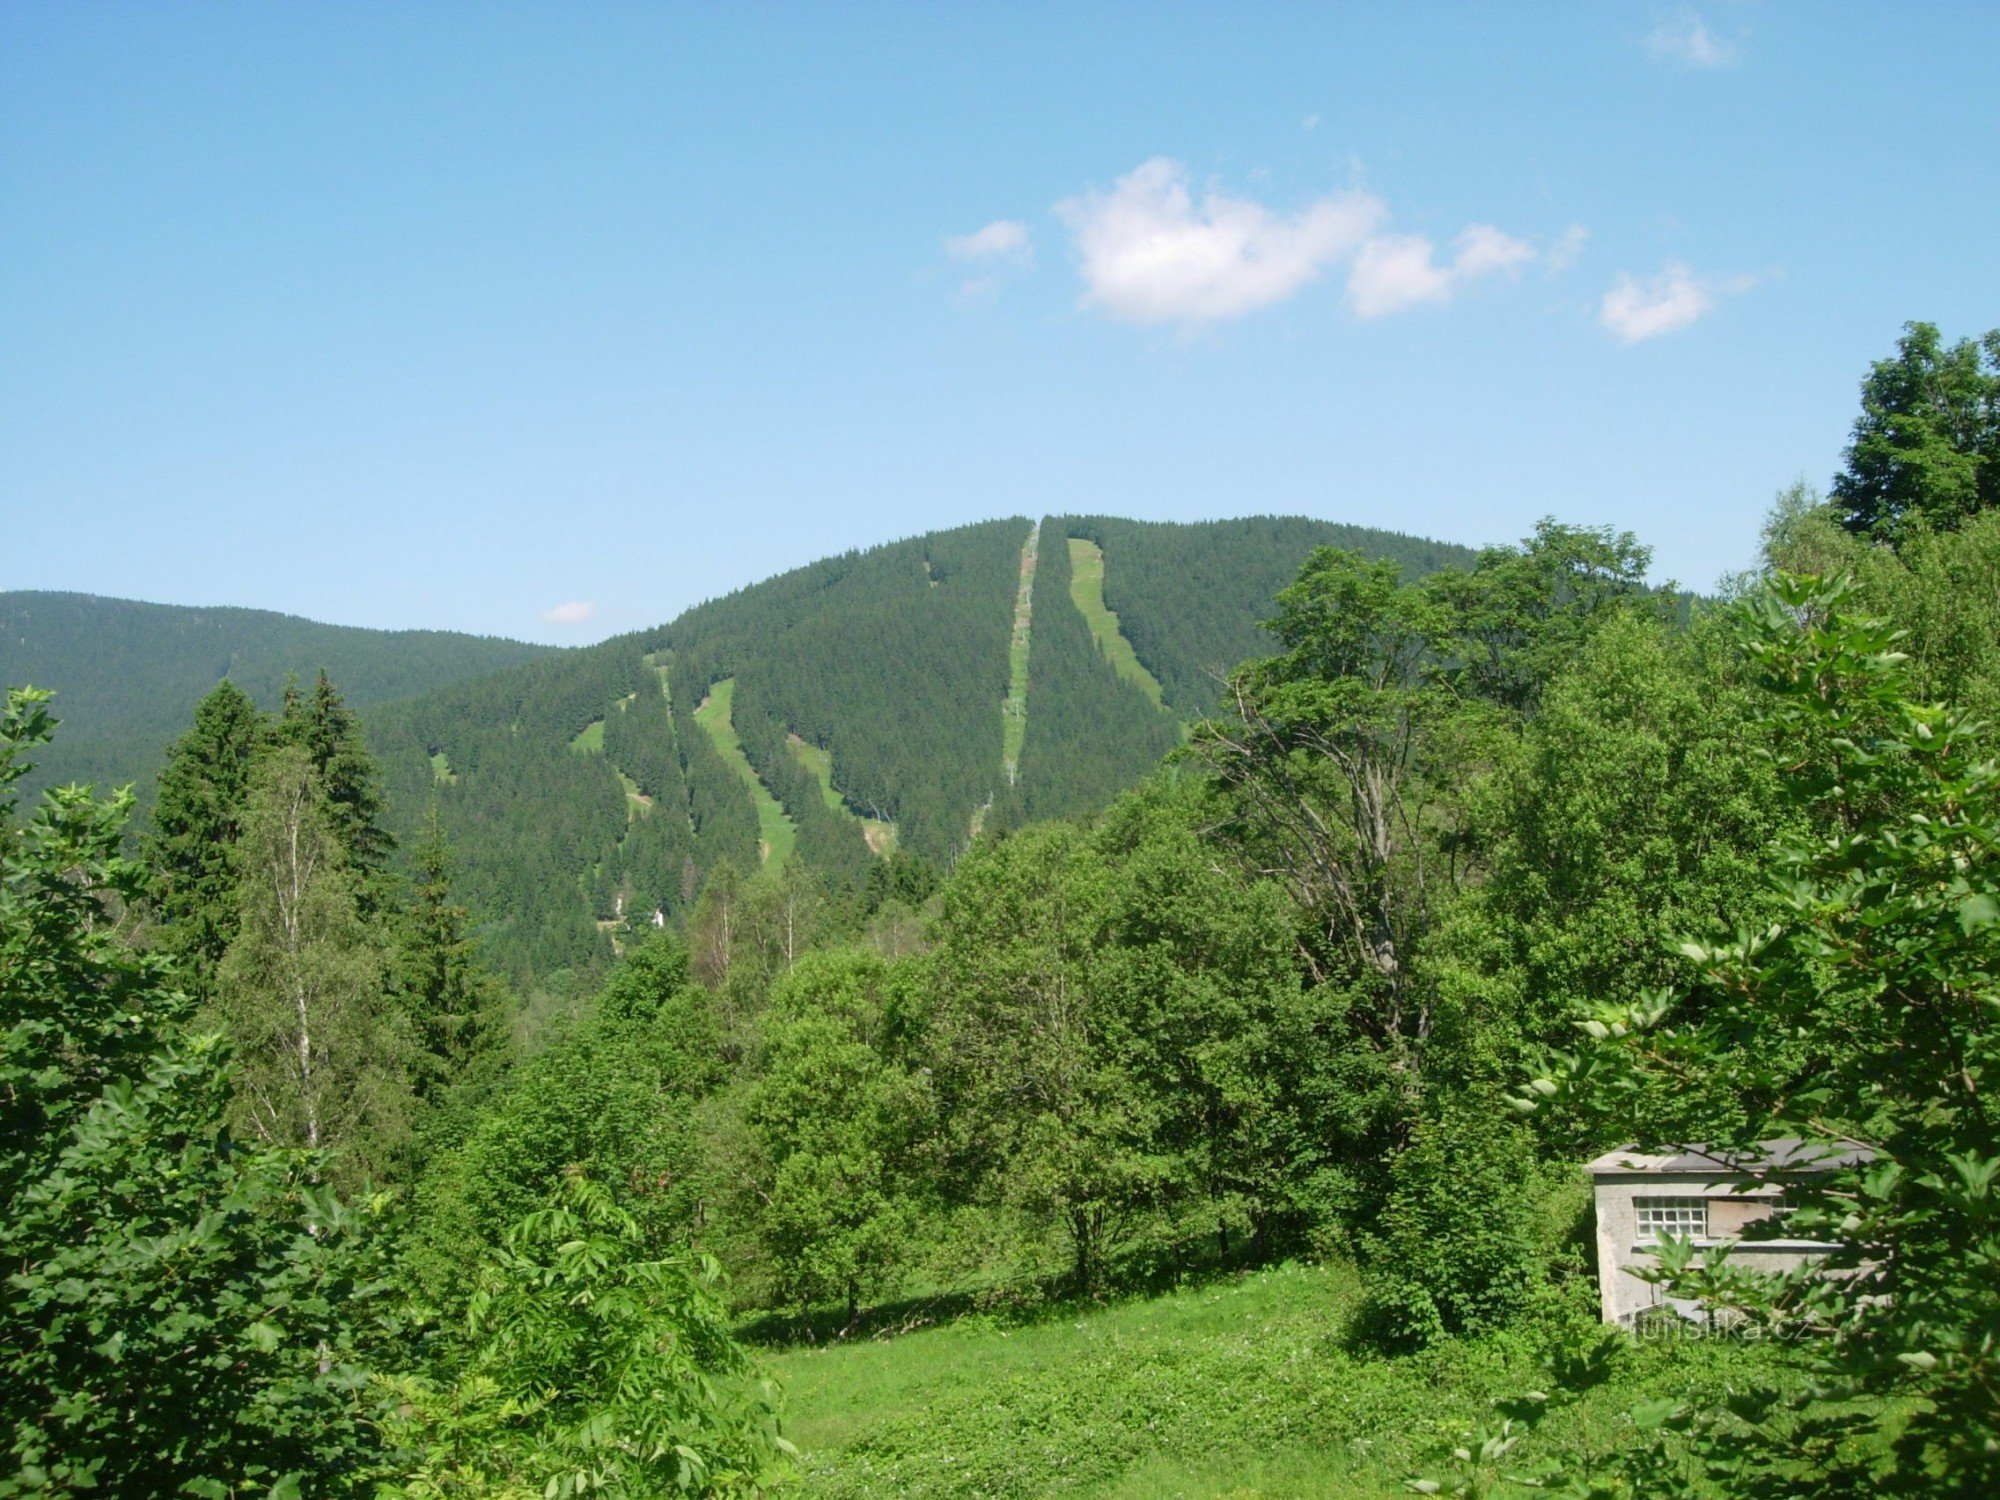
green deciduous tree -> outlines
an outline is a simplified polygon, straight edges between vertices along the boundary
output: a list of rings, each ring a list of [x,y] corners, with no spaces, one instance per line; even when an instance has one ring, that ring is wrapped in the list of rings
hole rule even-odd
[[[1898,544],[1915,530],[1950,530],[1979,512],[2000,504],[2000,329],[1947,346],[1933,323],[1906,323],[1895,357],[1875,362],[1862,386],[1862,411],[1856,420],[1843,471],[1832,482],[1832,498],[1847,529]]]
[[[1477,1033],[1495,1009],[1483,981],[1457,985],[1435,941],[1481,881],[1505,822],[1483,793],[1494,771],[1518,760],[1520,738],[1597,637],[1621,619],[1659,616],[1658,601],[1641,582],[1648,555],[1629,535],[1544,522],[1521,547],[1487,549],[1464,573],[1447,570],[1407,583],[1395,564],[1332,549],[1315,551],[1269,623],[1285,650],[1244,666],[1232,678],[1228,711],[1196,727],[1186,754],[1207,771],[1219,798],[1211,838],[1250,872],[1280,881],[1308,922],[1299,953],[1320,1003],[1312,1028],[1335,1064],[1297,1072],[1321,1098],[1340,1096],[1349,1173],[1379,1178],[1379,1162],[1421,1115],[1426,1071],[1441,1054],[1463,1066],[1494,1038]],[[1329,1202],[1346,1190],[1325,1174],[1313,1197]]]
[[[1325,1058],[1321,1008],[1298,984],[1297,914],[1273,882],[1246,882],[1203,843],[1199,832],[1214,806],[1196,779],[1159,777],[1115,804],[1094,831],[1091,852],[1104,871],[1101,924],[1088,970],[1088,989],[1103,1018],[1104,1049],[1134,1103],[1131,1117],[1161,1171],[1158,1195],[1172,1213],[1214,1234],[1220,1254],[1230,1254],[1233,1235],[1268,1240],[1271,1231],[1297,1228],[1313,1174],[1323,1167],[1340,1134],[1312,1103]]]
[[[414,1379],[394,1383],[394,1435],[415,1453],[414,1473],[395,1489],[410,1500],[529,1496],[558,1500],[601,1494],[611,1500],[644,1500],[669,1495],[761,1494],[782,1472],[793,1449],[778,1433],[776,1389],[756,1380],[748,1358],[730,1336],[726,1306],[715,1289],[720,1269],[712,1259],[678,1251],[662,1254],[608,1186],[574,1171],[552,1184],[547,1201],[510,1228],[480,1270],[468,1318],[474,1352],[449,1388]]]
[[[1577,1005],[1637,997],[1685,976],[1685,964],[1660,943],[1661,930],[1707,930],[1718,923],[1750,920],[1769,907],[1764,852],[1785,819],[1777,772],[1757,722],[1753,689],[1728,662],[1726,645],[1711,625],[1684,633],[1636,616],[1606,625],[1548,690],[1516,748],[1474,798],[1474,818],[1484,831],[1486,880],[1453,914],[1438,957],[1440,969],[1469,968],[1463,984],[1485,1025],[1481,1050],[1560,1043]],[[1515,1053],[1497,1059],[1511,1070]]]
[[[234,1038],[240,1054],[240,1118],[247,1133],[275,1145],[340,1150],[344,1179],[385,1171],[409,1130],[411,1047],[407,1021],[386,996],[388,954],[379,934],[358,913],[356,873],[348,861],[333,812],[307,751],[285,745],[264,756],[245,811],[239,853],[239,930],[218,972],[214,1015]]]
[[[1076,1285],[1090,1291],[1101,1279],[1107,1251],[1135,1214],[1152,1201],[1165,1165],[1150,1148],[1135,1110],[1145,1107],[1118,1072],[1106,1043],[1108,1019],[1088,981],[1088,967],[1101,934],[1102,874],[1076,828],[1048,823],[974,846],[945,888],[926,1042],[944,1113],[950,1175],[959,1190],[992,1197],[1062,1231],[1068,1239]]]
[[[1548,1187],[1538,1174],[1528,1131],[1479,1107],[1479,1097],[1441,1100],[1436,1116],[1419,1123],[1408,1148],[1395,1155],[1383,1209],[1361,1238],[1381,1336],[1392,1345],[1422,1345],[1447,1334],[1477,1333],[1497,1327],[1527,1302],[1548,1271],[1549,1245]]]
[[[16,690],[0,716],[0,1260],[7,1272],[0,1308],[0,1495],[209,1496],[336,1493],[373,1464],[355,1345],[360,1288],[375,1275],[368,1221],[314,1187],[313,1157],[242,1148],[221,1124],[231,1085],[224,1043],[184,1031],[190,1004],[172,984],[168,958],[132,952],[116,930],[116,913],[145,889],[146,872],[118,855],[131,795],[100,804],[77,788],[58,790],[20,823],[10,790],[51,728],[40,696]]]
[[[807,1317],[814,1302],[843,1299],[852,1325],[862,1297],[873,1293],[892,1276],[914,1217],[912,1206],[926,1185],[916,1149],[928,1114],[928,1091],[888,1055],[884,993],[891,979],[887,967],[870,953],[837,950],[807,956],[778,982],[762,1022],[761,1067],[744,1108],[757,1158],[757,1230],[774,1269],[778,1294]]]
[[[1236,813],[1227,831],[1257,872],[1279,878],[1323,929],[1316,956],[1322,976],[1366,986],[1378,1043],[1404,1060],[1429,1029],[1428,1005],[1413,973],[1414,950],[1439,892],[1438,850],[1425,830],[1430,787],[1422,762],[1426,731],[1448,702],[1428,671],[1446,645],[1450,614],[1430,589],[1402,583],[1399,566],[1324,547],[1313,554],[1297,582],[1281,593],[1272,627],[1286,648],[1283,654],[1241,668],[1232,685],[1232,714],[1198,725],[1190,749],[1227,793]]]
[[[1594,633],[1611,617],[1647,609],[1652,598],[1643,580],[1652,554],[1629,533],[1564,525],[1545,518],[1520,546],[1485,548],[1468,571],[1439,570],[1429,588],[1449,609],[1449,647],[1438,673],[1463,697],[1493,703],[1522,714],[1532,712],[1548,684],[1571,667]]]
[[[944,1191],[1004,1204],[1067,1238],[1076,1283],[1094,1289],[1132,1232],[1170,1212],[1226,1247],[1231,1230],[1257,1231],[1290,1215],[1325,1158],[1313,1088],[1293,1086],[1312,1071],[1320,1015],[1300,994],[1295,967],[1297,919],[1274,884],[1246,882],[1201,846],[1194,826],[1210,809],[1195,780],[1152,786],[1119,806],[1093,832],[1055,823],[976,845],[945,884],[934,949],[919,981],[921,1054],[936,1085]]]
[[[1801,484],[1780,495],[1767,525],[1764,560],[1768,568],[1795,573],[1853,577],[1858,604],[1868,611],[1894,620],[1905,633],[1902,642],[1911,689],[1918,697],[1968,709],[1988,718],[2000,711],[2000,509],[1983,511],[1952,530],[1913,529],[1893,551],[1842,530],[1835,509]]]
[[[617,1185],[626,1208],[638,1217],[656,1250],[690,1234],[701,1211],[704,1181],[693,1109],[722,1079],[721,1045],[708,994],[690,981],[687,950],[672,932],[661,932],[619,961],[598,998],[595,1014],[569,1028],[513,1069],[504,1088],[481,1108],[458,1143],[428,1163],[413,1193],[417,1213],[405,1269],[427,1306],[448,1311],[469,1296],[468,1248],[496,1246],[507,1228],[540,1204],[572,1164]]]

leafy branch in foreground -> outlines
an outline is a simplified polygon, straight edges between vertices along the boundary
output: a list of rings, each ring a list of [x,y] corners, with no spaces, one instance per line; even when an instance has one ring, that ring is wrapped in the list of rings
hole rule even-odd
[[[727,1309],[714,1288],[721,1271],[712,1258],[684,1253],[648,1259],[642,1227],[603,1184],[571,1171],[544,1204],[513,1227],[484,1269],[468,1318],[478,1348],[450,1389],[413,1377],[387,1383],[397,1405],[391,1432],[412,1452],[410,1478],[394,1492],[418,1500],[446,1497],[721,1495],[758,1494],[778,1480],[794,1449],[778,1432],[776,1390],[755,1378],[748,1358],[728,1333]]]

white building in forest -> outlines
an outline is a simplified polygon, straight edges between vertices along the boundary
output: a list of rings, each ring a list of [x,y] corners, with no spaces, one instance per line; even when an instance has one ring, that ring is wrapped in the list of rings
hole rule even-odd
[[[1657,1264],[1657,1245],[1663,1233],[1693,1239],[1698,1249],[1732,1243],[1731,1264],[1780,1272],[1833,1251],[1836,1245],[1812,1240],[1761,1237],[1736,1245],[1748,1226],[1783,1210],[1782,1179],[1837,1168],[1871,1157],[1863,1148],[1832,1148],[1790,1139],[1763,1142],[1756,1153],[1735,1153],[1703,1147],[1685,1147],[1652,1154],[1626,1148],[1605,1153],[1587,1165],[1594,1184],[1598,1270],[1602,1320],[1629,1327],[1640,1313],[1666,1304],[1691,1317],[1699,1310],[1664,1297],[1661,1287],[1631,1273]]]

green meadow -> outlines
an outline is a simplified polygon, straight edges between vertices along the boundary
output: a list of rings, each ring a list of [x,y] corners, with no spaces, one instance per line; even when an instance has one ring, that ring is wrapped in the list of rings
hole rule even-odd
[[[1359,1322],[1366,1302],[1360,1273],[1345,1262],[1317,1266],[1292,1263],[1194,1284],[1158,1297],[1109,1305],[1047,1309],[1026,1323],[979,1315],[914,1332],[785,1350],[768,1361],[787,1389],[787,1435],[801,1449],[804,1493],[834,1497],[1087,1496],[1123,1500],[1234,1500],[1407,1495],[1407,1480],[1443,1476],[1449,1447],[1474,1430],[1500,1425],[1493,1402],[1550,1383],[1543,1353],[1589,1329],[1590,1288],[1572,1284],[1538,1322],[1482,1339],[1450,1339],[1414,1354],[1386,1355],[1368,1345]],[[1761,1368],[1755,1348],[1709,1344],[1646,1346],[1624,1340],[1610,1379],[1549,1418],[1513,1452],[1520,1466],[1581,1457],[1632,1436],[1626,1410],[1642,1391],[1707,1388]]]

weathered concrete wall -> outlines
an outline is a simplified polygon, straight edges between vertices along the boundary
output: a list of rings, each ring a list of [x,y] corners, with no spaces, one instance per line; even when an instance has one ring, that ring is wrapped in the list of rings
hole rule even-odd
[[[1659,1288],[1632,1275],[1632,1270],[1657,1266],[1657,1258],[1641,1249],[1636,1202],[1639,1197],[1706,1198],[1710,1236],[1715,1239],[1734,1239],[1750,1224],[1771,1215],[1777,1195],[1774,1189],[1735,1194],[1728,1182],[1719,1182],[1714,1174],[1636,1173],[1598,1175],[1595,1179],[1596,1236],[1598,1256],[1601,1316],[1606,1323],[1626,1322],[1635,1314],[1663,1302]],[[1815,1253],[1789,1246],[1740,1255],[1741,1263],[1763,1269],[1781,1269],[1797,1263],[1800,1253]]]

